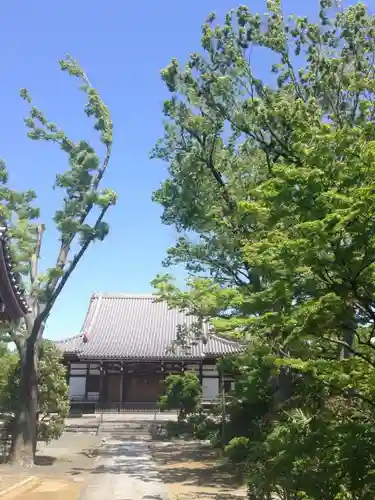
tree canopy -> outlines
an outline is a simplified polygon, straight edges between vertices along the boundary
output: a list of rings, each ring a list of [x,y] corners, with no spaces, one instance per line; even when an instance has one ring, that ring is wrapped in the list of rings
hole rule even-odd
[[[212,13],[202,27],[202,51],[191,55],[185,67],[174,59],[161,73],[171,96],[164,104],[165,126],[164,136],[156,145],[151,156],[168,162],[168,178],[154,194],[154,200],[163,206],[163,223],[174,225],[181,236],[168,252],[165,265],[183,264],[190,274],[187,291],[178,290],[170,275],[159,276],[153,281],[161,297],[212,322],[220,333],[249,340],[249,354],[260,360],[244,380],[237,379],[242,396],[260,407],[248,429],[258,428],[252,456],[254,498],[269,498],[273,490],[288,490],[289,498],[370,498],[374,488],[372,476],[375,465],[370,453],[354,466],[346,462],[351,453],[356,457],[358,442],[368,450],[373,450],[373,423],[375,350],[374,274],[375,270],[374,203],[375,88],[374,84],[375,18],[361,2],[346,9],[335,8],[333,0],[320,0],[319,22],[293,15],[285,19],[279,0],[269,0],[264,17],[243,6],[228,13],[222,25]],[[267,80],[256,74],[256,57],[264,57],[266,50],[272,63]],[[264,377],[272,383],[272,395],[254,390],[254,383],[264,383]],[[283,467],[272,469],[272,479],[265,472],[267,463],[283,458]],[[338,463],[332,483],[324,470],[331,464]],[[239,359],[244,371],[250,368],[246,356]],[[244,383],[253,385],[252,391],[244,390]]]

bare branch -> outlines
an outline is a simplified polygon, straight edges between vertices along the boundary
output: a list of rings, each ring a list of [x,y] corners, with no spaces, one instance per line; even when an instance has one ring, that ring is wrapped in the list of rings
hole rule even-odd
[[[39,224],[36,229],[36,240],[35,251],[31,257],[30,268],[30,275],[31,283],[34,284],[38,278],[39,274],[38,269],[38,264],[40,256],[42,240],[43,234],[45,230],[45,224]]]
[[[44,322],[47,318],[56,300],[64,287],[70,276],[83,256],[90,244],[94,238],[93,236],[85,241],[69,265],[54,291],[52,296],[45,308],[40,312],[34,323],[33,329],[29,338],[31,344],[41,337],[39,332]],[[108,205],[102,209],[93,228],[94,232],[98,229],[110,205]]]
[[[327,341],[344,347],[355,356],[359,357],[368,363],[373,367],[375,368],[375,361],[372,361],[369,357],[353,348],[354,347],[344,341],[323,336],[322,339]]]

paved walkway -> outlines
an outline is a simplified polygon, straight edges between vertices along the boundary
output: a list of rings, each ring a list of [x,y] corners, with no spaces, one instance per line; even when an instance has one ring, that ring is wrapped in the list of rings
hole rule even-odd
[[[101,450],[101,455],[90,477],[90,483],[81,496],[79,500],[167,500],[168,496],[164,485],[160,479],[152,459],[147,442],[132,442],[110,439],[105,444]]]

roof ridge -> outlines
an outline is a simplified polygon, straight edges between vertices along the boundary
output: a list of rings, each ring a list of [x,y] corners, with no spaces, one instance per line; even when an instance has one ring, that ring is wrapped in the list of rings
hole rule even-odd
[[[72,340],[78,339],[78,338],[82,337],[82,333],[78,333],[80,334],[73,335],[69,337],[66,338],[53,341],[53,340],[51,341],[55,344],[64,344]]]
[[[143,299],[155,299],[158,297],[154,294],[150,293],[124,293],[120,292],[116,293],[108,292],[94,292],[91,297],[91,299],[97,299],[101,297],[101,298],[106,299],[116,298]]]
[[[98,297],[98,301],[96,302],[94,311],[88,324],[84,330],[83,331],[83,336],[84,342],[88,342],[87,341],[91,332],[92,327],[95,323],[98,313],[99,312],[103,297],[103,294],[99,294]],[[93,301],[94,300],[90,301],[90,307]]]
[[[241,345],[241,342],[236,340],[229,339],[220,335],[216,333],[214,334],[210,334],[209,336],[217,339],[218,340],[222,341],[229,344],[240,345]]]
[[[94,300],[94,299],[98,298],[100,294],[97,294],[93,293],[90,298],[88,306],[80,331],[80,335],[83,335],[85,331],[85,327],[88,319],[89,317],[91,307]]]

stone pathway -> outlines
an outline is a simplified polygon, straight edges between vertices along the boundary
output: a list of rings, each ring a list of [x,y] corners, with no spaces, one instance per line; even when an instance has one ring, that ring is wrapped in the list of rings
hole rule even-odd
[[[79,500],[168,500],[167,490],[160,478],[152,459],[147,442],[135,441],[125,441],[110,439],[104,445],[101,450],[99,459],[90,476],[90,483],[82,494]]]

